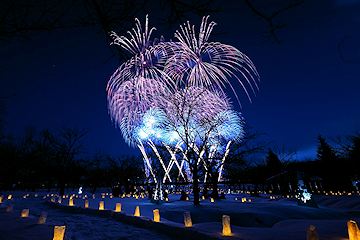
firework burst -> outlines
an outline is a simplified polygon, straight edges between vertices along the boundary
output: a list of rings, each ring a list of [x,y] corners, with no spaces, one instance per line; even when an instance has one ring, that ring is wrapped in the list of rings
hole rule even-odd
[[[212,21],[208,24],[208,17],[203,17],[198,36],[195,31],[195,27],[188,22],[180,26],[180,30],[175,31],[175,36],[179,41],[179,43],[174,43],[173,48],[176,53],[168,61],[165,67],[165,71],[172,79],[176,81],[178,85],[183,84],[187,86],[192,86],[208,88],[212,90],[219,89],[222,91],[226,84],[230,86],[239,101],[237,94],[230,81],[231,78],[236,78],[246,93],[251,102],[251,99],[243,80],[243,78],[254,94],[258,87],[257,82],[260,78],[258,73],[252,61],[243,53],[237,49],[235,47],[217,42],[207,42],[212,31],[216,23]],[[241,78],[237,75],[239,74],[243,77]]]

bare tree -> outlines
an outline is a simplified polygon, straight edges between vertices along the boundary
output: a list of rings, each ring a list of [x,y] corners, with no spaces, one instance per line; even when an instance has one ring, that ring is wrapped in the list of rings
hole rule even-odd
[[[266,135],[266,134],[254,129],[250,125],[245,124],[244,129],[245,134],[243,138],[239,141],[233,144],[224,166],[224,177],[230,185],[237,185],[239,186],[249,180],[248,174],[252,164],[256,162],[262,155],[266,153],[269,146],[274,143],[260,140],[262,136]]]
[[[157,4],[166,17],[164,18],[159,15],[160,21],[170,27],[175,23],[180,23],[189,17],[189,14],[195,14],[200,16],[221,10],[217,7],[212,7],[215,5],[214,0],[181,1],[165,0],[141,0],[137,1],[131,0],[107,0],[103,1],[95,0],[56,1],[42,0],[36,0],[27,2],[7,0],[0,2],[0,41],[8,42],[15,38],[21,41],[30,40],[36,35],[40,33],[49,33],[60,30],[91,28],[97,32],[105,35],[108,46],[112,42],[111,31],[121,32],[125,33],[131,26],[135,17],[141,12],[147,13],[147,9],[152,5]],[[115,57],[121,60],[127,59],[126,54],[121,48],[114,45],[110,49]]]
[[[84,137],[90,131],[87,127],[81,130],[76,127],[72,128],[63,127],[63,128],[58,130],[58,135],[54,135],[47,129],[41,132],[42,135],[48,142],[52,149],[53,153],[53,158],[52,160],[57,170],[57,177],[59,188],[59,195],[63,195],[65,188],[65,184],[69,175],[70,169],[73,165],[76,160],[75,157],[84,152],[84,146],[80,143],[80,139]]]
[[[274,21],[276,16],[281,13],[290,9],[298,6],[305,2],[305,0],[295,0],[293,3],[286,6],[281,9],[274,12],[268,15],[269,14],[261,13],[255,6],[255,5],[248,0],[245,0],[246,3],[254,13],[258,16],[259,16],[259,19],[263,19],[267,21],[269,25],[266,27],[270,30],[264,31],[263,30],[265,40],[263,41],[265,42],[269,41],[272,38],[274,38],[274,41],[280,44],[280,43],[284,41],[279,39],[276,33],[277,30],[285,27],[286,25],[287,24],[279,20],[276,24]]]
[[[193,189],[194,201],[194,205],[200,205],[199,196],[199,174],[202,170],[213,177],[215,174],[210,167],[216,166],[217,169],[223,165],[224,157],[219,158],[220,153],[227,156],[229,146],[231,141],[224,144],[219,129],[222,124],[229,120],[229,115],[223,114],[227,109],[226,100],[219,98],[214,99],[216,95],[211,93],[207,90],[195,89],[192,87],[186,87],[181,91],[177,92],[174,96],[169,98],[165,101],[163,109],[167,110],[166,118],[167,118],[165,126],[173,139],[174,144],[171,146],[167,146],[172,155],[177,152],[177,160],[182,162],[179,165],[183,166],[184,160],[187,164],[187,168],[191,174]],[[218,147],[223,147],[223,152],[216,154]],[[243,121],[241,117],[237,116],[239,121]],[[213,161],[213,165],[208,163]]]

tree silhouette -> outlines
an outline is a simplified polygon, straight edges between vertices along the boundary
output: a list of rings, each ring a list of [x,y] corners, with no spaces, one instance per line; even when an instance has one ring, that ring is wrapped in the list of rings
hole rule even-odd
[[[333,147],[332,148],[320,134],[317,139],[319,143],[317,149],[317,160],[321,162],[321,167],[319,174],[323,179],[326,186],[327,190],[333,190],[337,191],[347,189],[345,190],[349,190],[348,188],[351,184],[350,177],[348,171],[348,166],[347,161],[339,156]]]
[[[59,191],[59,195],[64,195],[65,185],[68,180],[70,176],[71,169],[74,165],[76,158],[79,154],[84,153],[84,146],[80,143],[80,139],[86,135],[90,130],[86,128],[81,130],[76,127],[72,128],[64,127],[58,130],[58,135],[54,135],[47,129],[42,132],[43,137],[47,140],[52,152],[53,156],[52,160],[57,170],[57,175],[56,177],[58,181]]]

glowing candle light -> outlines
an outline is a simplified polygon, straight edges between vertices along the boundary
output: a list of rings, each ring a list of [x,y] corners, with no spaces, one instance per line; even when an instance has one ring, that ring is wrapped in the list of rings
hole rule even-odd
[[[38,194],[36,192],[35,197],[38,197]]]
[[[0,203],[2,203],[3,196],[0,196]]]
[[[114,211],[118,212],[121,212],[121,203],[117,203],[116,206],[116,210]]]
[[[358,236],[360,236],[359,228],[358,227],[355,221],[351,220],[347,222],[349,238],[349,240],[359,240]]]
[[[211,200],[212,204],[214,201],[214,199],[212,197]]]
[[[62,200],[62,198],[60,196],[58,199],[58,203],[61,204]]]
[[[136,207],[135,211],[134,216],[140,217],[140,211],[139,206],[136,206]]]
[[[154,217],[154,222],[160,222],[160,217],[159,210],[158,209],[154,209],[153,211]]]
[[[100,201],[99,204],[99,210],[104,210],[104,201]]]
[[[54,229],[54,235],[53,240],[62,240],[64,239],[64,235],[66,228],[66,226],[55,226]]]
[[[11,200],[12,199],[12,195],[10,195],[12,194],[8,195],[8,199]]]
[[[185,228],[186,227],[192,227],[192,222],[190,212],[184,212],[183,216],[184,215]]]
[[[69,206],[73,206],[74,204],[73,203],[73,199],[71,199],[73,198],[69,199]]]
[[[230,216],[226,215],[223,215],[222,221],[223,227],[223,228],[222,232],[223,236],[232,236],[230,222]]]
[[[38,222],[37,224],[44,224],[46,222],[47,216],[47,212],[42,212]]]
[[[21,215],[21,217],[28,217],[29,215],[29,209],[23,209]]]
[[[87,200],[85,200],[85,208],[88,208],[89,206],[89,201]]]

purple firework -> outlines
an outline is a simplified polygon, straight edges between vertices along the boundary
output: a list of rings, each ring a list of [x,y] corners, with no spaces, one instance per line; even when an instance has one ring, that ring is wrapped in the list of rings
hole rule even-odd
[[[255,66],[251,60],[243,53],[237,49],[235,47],[217,42],[207,42],[208,39],[216,23],[214,21],[207,23],[209,16],[203,18],[198,36],[195,32],[195,26],[191,26],[189,22],[180,26],[181,30],[175,32],[175,36],[179,41],[179,43],[174,43],[173,48],[176,53],[166,62],[165,71],[172,79],[176,81],[178,85],[181,83],[187,86],[191,86],[222,90],[225,85],[229,85],[232,89],[240,104],[240,102],[236,93],[231,83],[229,78],[235,77],[243,88],[251,102],[251,99],[244,83],[237,74],[242,76],[255,94],[254,87],[258,88],[257,82],[260,78]]]
[[[162,69],[162,65],[169,56],[167,52],[170,48],[162,47],[155,48],[151,43],[150,37],[155,28],[148,29],[148,18],[146,15],[145,31],[142,30],[140,20],[136,19],[135,28],[128,32],[130,38],[119,36],[113,32],[114,42],[134,55],[131,59],[121,65],[111,77],[107,85],[109,114],[116,125],[120,127],[124,138],[128,144],[133,146],[136,141],[133,136],[134,128],[140,123],[142,114],[149,110],[151,106],[158,105],[161,100],[160,96],[168,95],[174,88],[173,83]]]

